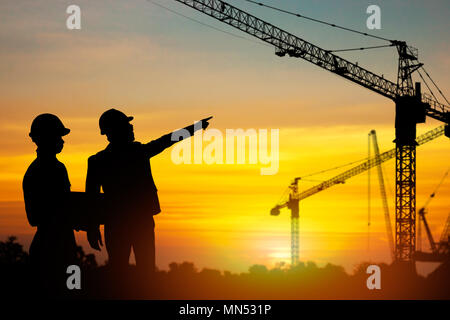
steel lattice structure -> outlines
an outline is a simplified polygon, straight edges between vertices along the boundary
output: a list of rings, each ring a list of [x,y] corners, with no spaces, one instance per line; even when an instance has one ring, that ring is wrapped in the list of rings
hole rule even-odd
[[[340,174],[302,192],[298,192],[298,182],[302,178],[296,178],[289,187],[291,190],[288,200],[281,203],[274,207],[271,211],[271,215],[279,215],[280,210],[287,207],[291,210],[291,221],[294,222],[294,218],[298,223],[299,211],[299,201],[307,198],[313,195],[336,185],[345,183],[345,181],[387,161],[395,157],[397,150],[395,148],[382,153],[377,152],[375,156],[360,164],[347,170]],[[418,137],[416,140],[417,147],[444,135],[445,126],[440,126]],[[295,243],[291,243],[292,256],[298,256],[298,236],[296,237],[291,235],[291,239],[297,239]],[[392,229],[389,225],[385,226],[390,230]],[[399,231],[404,232],[404,227]],[[294,229],[291,226],[291,231]]]
[[[392,40],[391,44],[396,46],[399,57],[397,82],[392,82],[358,65],[340,57],[305,40],[273,25],[221,0],[175,0],[274,46],[276,54],[281,57],[286,55],[297,58],[301,58],[331,72],[393,100],[396,105],[396,154],[397,160],[396,171],[396,257],[398,261],[411,261],[415,243],[415,170],[416,166],[415,151],[416,123],[425,122],[426,115],[447,124],[446,135],[450,136],[450,112],[449,106],[442,104],[429,96],[421,93],[420,87],[413,88],[412,73],[422,66],[418,61],[417,50],[409,46],[403,41]]]
[[[396,146],[396,260],[403,261],[408,261],[415,251],[415,243],[416,217],[415,212],[416,204],[416,183],[415,179],[416,161],[416,150],[415,146],[406,145]]]
[[[298,264],[299,260],[299,217],[295,217],[291,216],[291,265],[295,266],[296,265]]]

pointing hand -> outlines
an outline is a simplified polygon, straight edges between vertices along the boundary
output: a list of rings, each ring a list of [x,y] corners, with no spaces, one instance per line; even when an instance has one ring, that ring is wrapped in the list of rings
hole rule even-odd
[[[202,119],[201,121],[202,123],[202,129],[205,130],[209,125],[209,120],[213,118],[213,116],[210,116],[210,117]]]

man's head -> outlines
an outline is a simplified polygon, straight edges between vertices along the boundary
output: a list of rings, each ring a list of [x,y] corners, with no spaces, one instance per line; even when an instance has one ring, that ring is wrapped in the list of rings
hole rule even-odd
[[[58,117],[52,114],[46,113],[37,116],[32,122],[30,131],[29,135],[34,143],[38,146],[39,151],[44,153],[51,154],[57,154],[61,152],[63,148],[64,143],[63,136],[67,135],[70,131],[70,129],[66,128]]]
[[[108,140],[113,143],[127,143],[132,142],[135,140],[133,126],[129,123],[134,117],[127,116],[122,112],[118,110],[114,109],[109,109],[102,114],[99,120],[99,124],[102,135],[106,135]]]

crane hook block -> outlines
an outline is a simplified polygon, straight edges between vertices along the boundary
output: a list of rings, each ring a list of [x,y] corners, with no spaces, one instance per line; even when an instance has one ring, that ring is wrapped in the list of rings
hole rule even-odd
[[[274,216],[278,216],[280,214],[280,210],[279,209],[275,207],[276,208],[273,208],[270,213],[270,214]]]

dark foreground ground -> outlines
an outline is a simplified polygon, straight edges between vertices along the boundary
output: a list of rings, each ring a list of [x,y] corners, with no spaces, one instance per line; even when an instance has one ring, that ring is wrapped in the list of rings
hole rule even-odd
[[[342,267],[329,264],[324,267],[319,267],[312,262],[302,263],[292,268],[281,267],[268,270],[265,266],[257,265],[252,266],[247,273],[235,274],[209,269],[197,270],[192,263],[171,263],[169,271],[157,271],[153,277],[147,277],[138,274],[133,266],[119,273],[113,273],[108,266],[97,266],[93,255],[85,255],[80,247],[79,264],[82,268],[82,290],[65,290],[51,293],[51,298],[87,299],[242,299],[250,300],[257,299],[385,299],[450,299],[450,262],[443,263],[439,268],[425,278],[416,274],[413,269],[402,266],[379,264],[381,271],[381,290],[369,290],[365,284],[369,275],[365,272],[369,263],[361,263],[352,274],[347,274]],[[4,298],[28,298],[32,299],[48,297],[35,285],[36,279],[32,275],[27,259],[27,255],[19,244],[10,239],[6,242],[0,242],[0,292]]]

